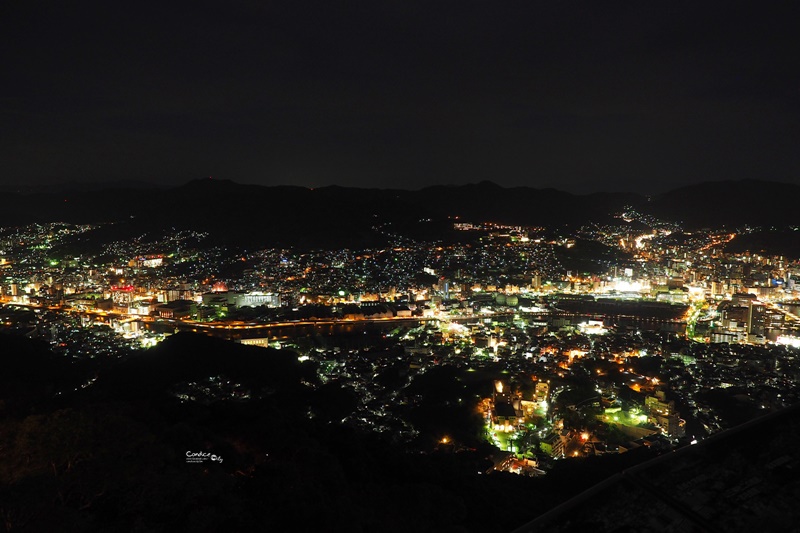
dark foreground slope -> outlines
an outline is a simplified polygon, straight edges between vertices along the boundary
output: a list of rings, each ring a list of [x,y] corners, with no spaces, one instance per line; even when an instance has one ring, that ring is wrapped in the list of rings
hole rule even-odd
[[[408,447],[340,425],[337,412],[347,402],[316,382],[314,367],[289,352],[242,346],[218,339],[180,334],[151,350],[119,360],[73,364],[52,356],[44,346],[18,337],[0,336],[0,355],[4,370],[0,399],[0,507],[5,531],[400,531],[511,531],[544,514],[523,531],[750,531],[758,524],[771,531],[785,531],[797,517],[798,480],[800,417],[796,408],[654,460],[655,452],[642,448],[621,455],[560,461],[546,477],[534,479],[503,473],[486,474],[493,448],[476,443],[461,450]],[[187,462],[187,453],[209,454],[202,462]],[[601,482],[596,488],[572,501],[579,493]]]
[[[13,362],[35,356],[42,376],[54,377],[48,368],[59,363],[42,355],[40,345],[0,336],[0,357],[13,371],[5,376],[36,391],[29,395],[2,389],[3,409],[0,420],[0,505],[5,531],[399,531],[509,531],[595,483],[650,456],[645,452],[624,454],[608,460],[571,463],[539,480],[507,474],[485,474],[492,449],[484,444],[463,451],[403,448],[383,439],[340,426],[322,406],[338,400],[322,387],[314,387],[314,370],[289,352],[247,347],[216,339],[177,334],[155,349],[123,360],[79,367],[69,379],[53,382],[65,392],[53,394],[53,387],[36,387],[40,376]],[[187,452],[210,454],[202,463],[187,462]],[[203,395],[216,387],[227,399]],[[96,378],[86,389],[77,384]],[[181,400],[187,391],[196,401]]]
[[[569,532],[578,531],[610,532],[645,531],[692,531],[715,532],[744,531],[795,531],[800,514],[797,504],[800,499],[800,450],[796,445],[800,432],[800,405],[760,418],[714,436],[696,446],[690,446],[621,472],[549,513],[518,529],[515,533],[547,531]]]

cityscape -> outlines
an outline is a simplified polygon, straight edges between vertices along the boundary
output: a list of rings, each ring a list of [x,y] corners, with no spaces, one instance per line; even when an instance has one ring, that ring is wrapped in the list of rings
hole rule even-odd
[[[69,377],[36,400],[10,394],[3,405],[9,414],[49,404],[97,402],[114,378],[138,385],[119,370],[149,352],[208,337],[229,346],[247,346],[249,357],[291,359],[304,376],[297,384],[311,400],[295,406],[308,425],[334,425],[407,453],[471,456],[480,464],[470,476],[503,474],[541,480],[566,476],[565,465],[630,457],[631,465],[703,443],[711,437],[797,405],[800,374],[800,260],[796,257],[731,249],[732,244],[764,229],[759,227],[694,231],[625,206],[605,222],[558,229],[446,217],[447,238],[423,240],[394,229],[393,222],[377,220],[371,230],[385,241],[383,247],[312,249],[302,246],[260,249],[219,243],[207,231],[171,228],[122,240],[98,240],[109,225],[45,222],[5,227],[0,232],[2,334],[34,342],[70,368]],[[224,373],[177,373],[161,385],[159,402],[190,409],[264,405],[276,393],[272,386]],[[521,526],[538,515],[534,511],[503,523],[505,528]],[[791,454],[779,457],[784,468],[794,468],[799,458]],[[797,232],[796,225],[769,231]],[[556,495],[568,501],[570,490]]]
[[[0,533],[228,533],[232,532],[463,533],[662,533],[797,532],[800,518],[800,246],[800,124],[797,9],[794,2],[424,0],[115,2],[4,2],[0,8],[0,170]]]

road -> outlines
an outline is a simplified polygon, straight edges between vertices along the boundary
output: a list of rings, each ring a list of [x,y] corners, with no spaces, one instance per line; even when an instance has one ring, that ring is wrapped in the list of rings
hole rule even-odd
[[[443,315],[427,317],[389,317],[354,319],[325,319],[259,323],[239,321],[225,321],[203,322],[190,319],[172,318],[164,318],[124,313],[116,311],[92,310],[84,310],[59,306],[45,306],[15,302],[7,298],[0,299],[0,304],[37,309],[45,309],[56,312],[77,313],[86,316],[122,320],[134,320],[149,323],[163,322],[185,327],[215,330],[219,329],[230,330],[254,330],[280,327],[303,326],[324,326],[363,323],[395,323],[399,324],[434,321],[453,321],[476,320],[478,316],[457,316]],[[500,313],[492,316],[499,317],[504,316],[508,313]]]

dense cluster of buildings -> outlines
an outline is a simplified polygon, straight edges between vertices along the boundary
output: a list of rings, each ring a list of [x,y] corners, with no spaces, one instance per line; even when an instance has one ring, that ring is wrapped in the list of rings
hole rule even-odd
[[[763,410],[774,410],[797,401],[794,385],[800,377],[796,348],[800,344],[799,263],[791,258],[725,253],[725,245],[737,236],[730,232],[681,233],[677,227],[631,211],[620,214],[620,225],[583,228],[573,236],[552,237],[539,228],[456,222],[454,228],[468,237],[464,241],[421,243],[376,227],[392,239],[392,245],[381,249],[304,251],[284,249],[250,250],[205,244],[206,234],[186,230],[90,246],[98,226],[47,224],[0,230],[0,299],[5,303],[45,312],[19,319],[18,311],[5,311],[5,324],[64,347],[86,344],[80,357],[102,352],[101,344],[124,349],[135,338],[154,343],[154,324],[166,321],[170,328],[199,328],[258,346],[289,346],[318,363],[323,381],[340,383],[359,399],[342,422],[412,440],[417,433],[402,406],[415,406],[414,380],[439,365],[492,376],[496,389],[479,393],[488,438],[504,449],[527,459],[608,453],[642,445],[668,446],[718,431]],[[280,342],[268,326],[362,324],[366,335],[376,323],[381,335],[354,347],[331,341],[315,345],[284,329]],[[236,383],[211,382],[186,384],[174,393],[184,400],[248,397]],[[395,372],[391,387],[382,386],[375,376]],[[589,382],[593,384],[588,397],[568,399]],[[112,333],[112,325],[123,340],[117,345],[104,339]],[[574,255],[589,243],[603,252]],[[510,381],[496,379],[498,371],[508,374]]]

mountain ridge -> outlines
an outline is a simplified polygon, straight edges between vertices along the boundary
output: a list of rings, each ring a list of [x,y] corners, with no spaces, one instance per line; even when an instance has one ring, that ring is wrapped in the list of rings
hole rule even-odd
[[[204,178],[166,189],[111,188],[100,190],[76,190],[60,192],[12,193],[4,195],[4,207],[0,212],[0,226],[17,226],[35,222],[116,223],[122,238],[167,228],[192,229],[210,232],[221,243],[273,246],[370,246],[387,242],[388,233],[402,233],[437,240],[451,230],[453,218],[476,223],[491,222],[525,226],[574,229],[587,224],[619,224],[614,215],[629,207],[667,221],[682,222],[687,230],[706,227],[777,226],[797,224],[793,212],[795,199],[800,197],[800,185],[754,180],[711,182],[679,188],[651,198],[632,193],[595,193],[579,195],[550,188],[514,187],[509,189],[490,182],[451,186],[435,185],[418,190],[357,188],[336,186],[313,188],[289,185],[267,186]]]

